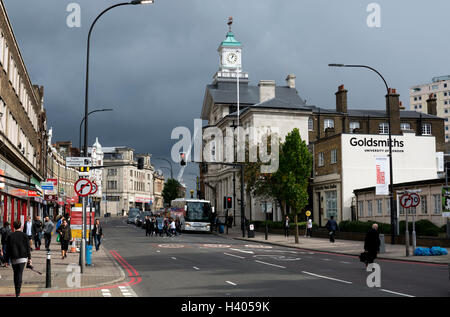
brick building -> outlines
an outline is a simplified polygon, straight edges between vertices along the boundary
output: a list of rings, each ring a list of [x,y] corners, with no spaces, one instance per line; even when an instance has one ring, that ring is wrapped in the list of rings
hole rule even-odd
[[[312,191],[313,219],[320,225],[324,225],[331,215],[335,216],[338,221],[356,219],[356,205],[353,190],[374,185],[376,176],[375,165],[376,157],[388,157],[388,137],[389,129],[386,104],[386,111],[378,110],[349,110],[347,104],[347,92],[342,84],[336,93],[336,109],[331,110],[314,107],[313,114],[309,119],[309,131],[310,147],[314,156]],[[401,110],[398,93],[392,89],[387,97],[390,101],[393,148],[394,183],[424,180],[438,177],[438,173],[443,171],[436,164],[436,159],[442,156],[445,149],[444,128],[444,119],[436,116],[435,108],[436,100],[431,95],[428,101],[429,114]],[[388,172],[385,177],[389,180]]]
[[[41,210],[43,200],[39,197],[41,193],[39,185],[46,175],[47,156],[46,131],[46,115],[43,106],[43,88],[32,84],[11,26],[4,4],[0,0],[0,133],[1,137],[0,144],[0,174],[8,177],[2,178],[0,184],[1,216],[2,221],[12,222],[16,220],[22,220],[28,215],[37,215]]]

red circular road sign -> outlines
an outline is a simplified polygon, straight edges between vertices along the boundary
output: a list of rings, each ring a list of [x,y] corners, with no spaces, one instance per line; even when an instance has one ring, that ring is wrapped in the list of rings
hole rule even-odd
[[[410,197],[412,201],[411,206],[412,207],[417,207],[420,203],[420,196],[417,194],[414,193],[410,194]]]
[[[403,208],[410,208],[412,205],[412,200],[410,194],[403,194],[400,199],[400,203]]]
[[[85,178],[81,178],[75,183],[74,187],[75,191],[79,196],[84,197],[90,195],[90,193],[92,190],[92,184],[90,180]]]
[[[96,183],[95,182],[95,181],[90,182],[92,183],[92,188],[90,193],[88,194],[93,195],[98,191],[98,187]]]

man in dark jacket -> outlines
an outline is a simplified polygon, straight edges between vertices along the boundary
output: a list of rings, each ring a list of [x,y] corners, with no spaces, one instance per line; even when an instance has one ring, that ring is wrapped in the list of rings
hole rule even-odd
[[[379,237],[378,224],[374,223],[369,231],[366,235],[365,239],[364,248],[367,254],[365,260],[366,268],[369,263],[373,263],[376,258],[380,248],[380,241]]]
[[[334,243],[335,241],[335,232],[340,229],[337,223],[335,219],[334,221],[334,216],[331,216],[327,223],[326,222],[326,227],[329,232],[329,234],[330,242]]]
[[[6,250],[6,254],[7,260],[11,260],[14,274],[14,282],[16,297],[19,297],[22,283],[22,277],[24,268],[27,263],[31,265],[31,255],[29,241],[28,237],[25,233],[20,230],[21,226],[20,221],[15,221],[13,226],[16,231],[10,234],[9,235],[6,242],[7,245]]]
[[[43,230],[45,242],[45,247],[48,252],[50,249],[51,237],[54,226],[53,222],[50,220],[48,216],[46,218],[45,216],[45,221],[43,226]]]
[[[39,216],[37,216],[34,221],[32,227],[32,232],[35,243],[35,248],[36,250],[40,250],[42,236],[43,224]]]
[[[1,237],[1,241],[2,247],[1,252],[3,259],[5,268],[6,267],[8,266],[8,261],[5,261],[6,248],[6,244],[7,238],[11,232],[10,226],[9,222],[4,222],[4,224],[2,228],[0,229]]]

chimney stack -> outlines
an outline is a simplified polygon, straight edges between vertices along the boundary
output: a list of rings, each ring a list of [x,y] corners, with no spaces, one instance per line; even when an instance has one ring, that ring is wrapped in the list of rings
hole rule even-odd
[[[402,105],[402,101],[399,101],[399,109],[401,110],[405,110],[406,108]]]
[[[386,97],[386,115],[391,117],[390,118],[391,124],[390,130],[393,135],[397,134],[397,135],[401,134],[400,123],[400,107],[399,94],[397,94],[396,89],[389,88],[389,93]],[[389,100],[390,112],[389,112],[387,100]]]
[[[275,89],[276,85],[274,80],[260,80],[258,84],[259,88],[260,98],[260,103],[264,102],[271,99],[275,98]]]
[[[289,74],[286,79],[287,86],[290,88],[295,89],[295,82],[296,76],[293,74]]]
[[[338,88],[338,91],[335,93],[336,97],[336,111],[339,112],[343,113],[347,113],[347,93],[348,91],[344,89],[344,85],[340,85]]]
[[[437,100],[434,96],[433,94],[430,94],[428,99],[427,102],[427,113],[431,115],[437,116]]]

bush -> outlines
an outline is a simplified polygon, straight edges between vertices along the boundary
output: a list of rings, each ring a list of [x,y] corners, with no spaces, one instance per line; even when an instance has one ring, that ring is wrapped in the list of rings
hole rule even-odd
[[[385,234],[389,234],[391,229],[391,228],[390,224],[388,224],[372,221],[363,222],[361,221],[350,221],[346,220],[348,221],[342,221],[339,223],[339,227],[340,231],[345,232],[349,232],[366,233],[371,229],[373,224],[376,223],[378,224],[378,228],[379,232]]]
[[[428,220],[424,219],[420,220],[415,223],[416,236],[439,236],[440,228]],[[405,221],[400,221],[399,227],[400,231],[399,234],[404,234],[405,232],[406,227],[405,225]],[[411,234],[412,232],[412,222],[408,222],[408,229]]]

